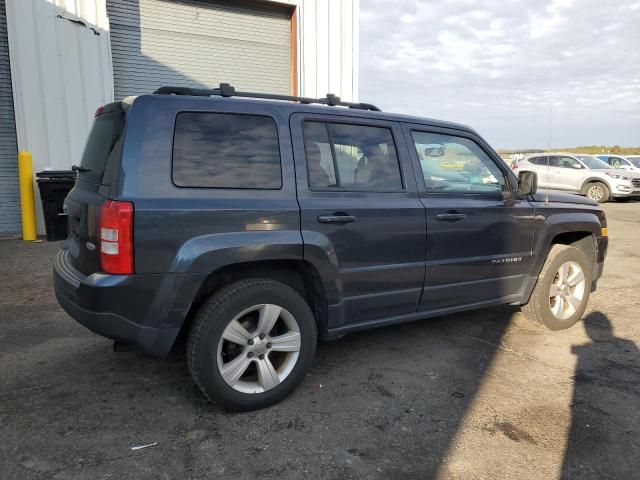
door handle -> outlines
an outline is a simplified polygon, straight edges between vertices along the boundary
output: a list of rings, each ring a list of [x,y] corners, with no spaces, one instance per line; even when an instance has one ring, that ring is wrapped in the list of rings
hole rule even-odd
[[[336,223],[338,224],[351,222],[356,221],[356,217],[351,215],[336,213],[332,215],[322,215],[317,217],[318,222],[327,224],[330,223]]]
[[[455,221],[464,219],[466,216],[465,214],[456,212],[449,212],[445,213],[441,213],[436,215],[436,220],[445,221]]]

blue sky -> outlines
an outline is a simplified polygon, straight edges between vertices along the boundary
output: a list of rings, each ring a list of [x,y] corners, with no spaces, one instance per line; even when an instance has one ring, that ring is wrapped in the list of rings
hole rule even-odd
[[[553,147],[598,144],[640,146],[640,1],[604,0],[456,0],[418,1],[360,0],[360,100],[375,103],[385,110],[454,121],[471,125],[496,148]]]

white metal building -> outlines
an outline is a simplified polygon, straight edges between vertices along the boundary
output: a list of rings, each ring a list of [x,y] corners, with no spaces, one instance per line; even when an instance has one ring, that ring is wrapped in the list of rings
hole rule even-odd
[[[225,81],[242,90],[288,94],[315,97],[331,92],[348,101],[357,101],[358,73],[358,0],[100,0],[0,0],[0,235],[20,233],[20,216],[17,175],[17,149],[29,150],[33,155],[35,171],[65,169],[78,162],[96,107],[115,99],[150,92],[163,85],[211,87]],[[39,213],[38,231],[42,234],[43,222]]]

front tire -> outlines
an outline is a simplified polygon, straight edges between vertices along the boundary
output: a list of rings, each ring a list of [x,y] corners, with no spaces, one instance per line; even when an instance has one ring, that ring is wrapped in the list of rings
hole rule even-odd
[[[295,389],[304,378],[311,365],[315,353],[317,338],[317,329],[314,316],[309,306],[300,294],[285,284],[267,279],[247,279],[232,284],[219,290],[204,303],[197,314],[189,336],[187,355],[189,370],[196,384],[209,399],[227,410],[242,411],[261,409],[279,402]]]
[[[532,321],[551,330],[560,330],[569,328],[581,319],[587,305],[591,290],[592,264],[580,249],[565,245],[553,245],[548,255],[536,285],[528,303],[522,307],[523,313]]]
[[[586,191],[586,196],[600,203],[606,203],[610,197],[610,193],[609,189],[606,184],[596,181],[588,184]]]

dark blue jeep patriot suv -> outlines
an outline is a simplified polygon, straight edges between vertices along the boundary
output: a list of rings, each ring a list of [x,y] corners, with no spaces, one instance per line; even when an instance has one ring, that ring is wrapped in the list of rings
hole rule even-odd
[[[320,99],[242,93],[225,84],[211,90],[164,87],[153,93],[109,104],[98,110],[82,158],[76,185],[65,201],[70,234],[54,261],[54,287],[60,305],[76,320],[94,332],[155,356],[167,355],[181,332],[187,339],[187,361],[194,380],[207,397],[229,410],[259,409],[284,399],[304,378],[311,365],[318,338],[329,340],[356,331],[493,305],[519,304],[530,319],[555,331],[579,322],[602,270],[608,242],[605,215],[594,201],[569,194],[537,193],[535,172],[523,172],[518,179],[490,146],[473,129],[458,124],[380,112],[374,105],[341,102],[335,95]]]

